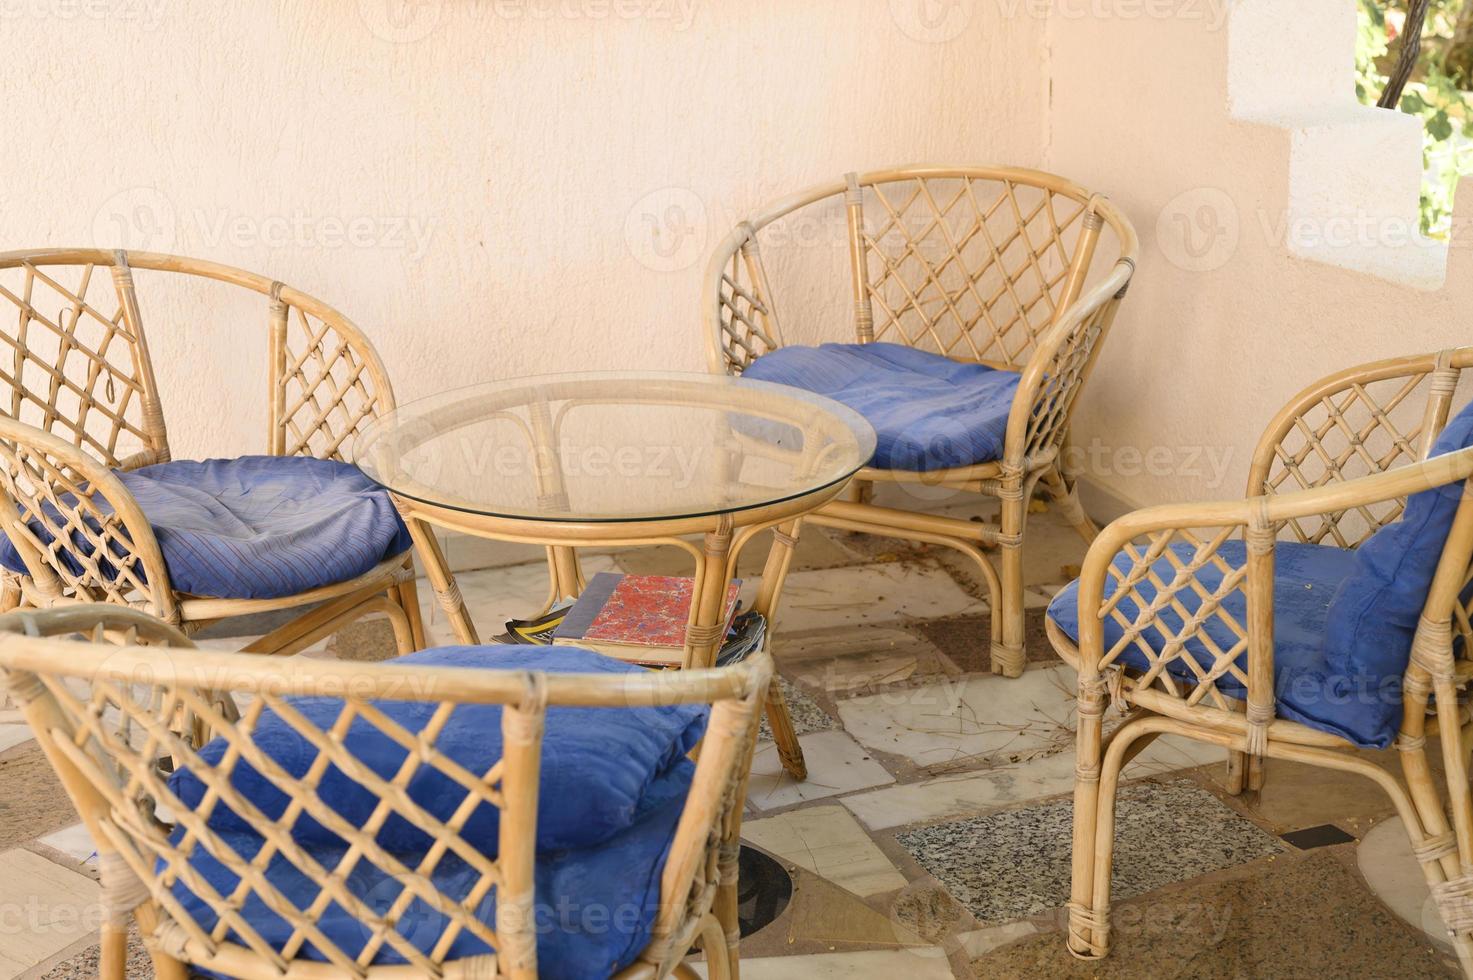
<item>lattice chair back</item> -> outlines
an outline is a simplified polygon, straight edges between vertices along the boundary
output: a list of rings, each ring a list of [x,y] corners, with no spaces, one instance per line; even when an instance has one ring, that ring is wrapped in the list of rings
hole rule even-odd
[[[1351,368],[1325,378],[1296,395],[1269,424],[1254,453],[1248,485],[1248,494],[1278,494],[1321,487],[1411,464],[1424,459],[1448,419],[1450,407],[1463,371],[1473,364],[1473,346],[1436,353],[1391,359]],[[1406,501],[1404,497],[1288,521],[1279,534],[1287,539],[1352,548],[1401,515]]]
[[[740,224],[718,248],[707,273],[705,303],[712,368],[739,374],[753,359],[783,344],[782,328],[758,239],[764,228],[806,207],[842,199],[846,229],[854,336],[859,342],[888,341],[971,361],[1018,369],[1027,364],[1045,331],[1060,322],[1071,304],[1122,260],[1134,264],[1135,237],[1128,223],[1104,200],[1057,176],[1025,169],[916,167],[860,174],[786,198]]]
[[[266,451],[276,455],[308,455],[326,459],[344,459],[352,438],[372,418],[393,407],[393,395],[382,362],[360,329],[341,313],[311,296],[268,278],[223,265],[167,254],[84,249],[56,249],[0,253],[0,306],[6,300],[17,309],[15,318],[0,325],[0,333],[9,349],[0,349],[0,381],[10,387],[7,413],[14,419],[64,437],[110,467],[130,468],[170,458],[164,417],[144,329],[148,302],[140,297],[134,272],[148,270],[219,281],[261,294],[269,348],[269,428]]]
[[[563,705],[618,710],[642,706],[707,703],[713,706],[692,784],[664,863],[653,939],[642,961],[669,967],[682,959],[696,935],[725,944],[708,911],[722,874],[733,873],[746,770],[771,667],[765,653],[734,669],[606,675],[549,674],[419,665],[357,664],[142,647],[97,645],[47,637],[84,628],[89,615],[110,629],[146,629],[143,614],[113,607],[79,606],[64,611],[16,612],[0,620],[0,671],[92,833],[100,853],[105,902],[114,921],[132,912],[152,946],[174,960],[234,976],[461,977],[536,977],[539,923],[533,904],[542,737],[547,710]],[[443,753],[437,743],[454,711],[469,705],[501,705],[502,754],[467,768]],[[269,709],[316,753],[305,775],[294,776],[254,738]],[[389,776],[351,751],[350,725],[403,748],[403,764]],[[433,844],[413,859],[381,845],[380,828],[398,819],[429,836]],[[155,761],[163,753],[202,782],[207,792],[197,807],[180,799]],[[246,766],[288,799],[284,813],[268,817],[236,780]],[[350,823],[328,798],[344,777],[371,795],[372,814]],[[179,712],[187,711],[227,743],[226,751],[203,755],[176,731]],[[363,930],[350,949],[318,925],[330,904],[345,910]],[[421,703],[431,710],[421,730],[408,731],[383,711],[384,701]],[[431,813],[412,784],[429,777],[443,781],[460,801]],[[494,857],[466,837],[488,807],[499,817]],[[343,843],[330,848],[309,847],[296,832],[308,817]],[[334,723],[321,727],[308,719],[301,698],[330,698]],[[228,869],[239,885],[219,889],[199,871],[204,856]],[[297,875],[312,882],[315,898],[284,894],[282,881]],[[263,935],[259,913],[264,906],[283,923],[271,937]],[[237,852],[241,832],[260,847],[251,853]],[[241,827],[210,819],[227,807]],[[425,937],[426,918],[436,921],[439,933]],[[399,965],[372,965],[383,953]],[[241,705],[238,716],[219,705]]]

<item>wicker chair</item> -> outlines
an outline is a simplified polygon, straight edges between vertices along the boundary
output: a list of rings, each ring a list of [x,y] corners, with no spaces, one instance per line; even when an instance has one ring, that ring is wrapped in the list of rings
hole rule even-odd
[[[737,935],[736,859],[747,772],[772,663],[765,654],[723,670],[595,675],[282,659],[198,651],[172,658],[160,646],[189,646],[182,633],[136,610],[98,604],[13,612],[0,619],[0,670],[98,847],[105,913],[102,977],[122,980],[130,913],[144,936],[160,980],[183,980],[187,966],[256,978],[537,977],[538,936],[548,929],[538,863],[540,757],[546,713],[561,706],[611,710],[683,704],[712,704],[697,765],[652,889],[658,893],[651,938],[621,978],[696,977],[684,960],[694,941],[702,944],[711,978],[735,976]],[[471,772],[441,752],[438,741],[457,706],[500,705],[505,752]],[[258,739],[268,710],[289,721],[319,760],[298,780],[279,768]],[[352,753],[344,731],[365,722],[405,749],[406,764],[387,779]],[[333,773],[347,773],[379,802],[362,825],[348,824],[326,798]],[[447,821],[429,814],[410,785],[428,770],[464,789],[466,797]],[[249,764],[292,801],[282,819],[267,818],[242,793],[234,777]],[[379,845],[379,830],[399,818],[434,840],[419,863]],[[184,805],[155,761],[161,752],[212,789],[197,810]],[[179,712],[186,709],[231,746],[212,763],[179,733]],[[428,724],[414,733],[394,727],[373,698],[434,705]],[[499,848],[490,858],[461,835],[488,804],[499,812]],[[246,820],[263,849],[248,856],[210,817],[223,806]],[[307,815],[347,843],[329,860],[295,836]],[[330,903],[362,927],[347,951],[318,927]],[[322,731],[295,711],[311,695],[342,699],[337,721]],[[318,888],[312,907],[301,908],[282,892],[282,861]],[[447,895],[438,888],[444,861],[469,867],[475,884],[469,894]],[[201,854],[228,868],[241,884],[226,894],[203,882]],[[390,894],[362,894],[365,868],[396,883]],[[260,916],[268,909],[288,925],[269,940]],[[474,956],[446,952],[469,938],[482,950]],[[203,910],[183,905],[179,886],[204,900]],[[238,720],[218,710],[221,701],[246,705]],[[438,916],[434,933],[425,934],[427,915]],[[67,635],[93,633],[92,644]],[[401,962],[380,966],[385,953]]]
[[[26,572],[4,572],[0,608],[100,601],[133,605],[191,634],[217,620],[256,613],[313,607],[249,646],[252,652],[292,653],[368,613],[378,611],[390,617],[402,653],[425,645],[414,583],[412,553],[390,556],[365,573],[285,597],[255,598],[183,593],[174,587],[153,527],[118,475],[171,459],[167,430],[143,325],[144,311],[135,286],[135,269],[219,282],[261,295],[269,344],[269,424],[267,452],[272,456],[344,461],[353,435],[369,420],[393,407],[393,394],[381,361],[360,329],[333,308],[277,281],[218,264],[171,255],[82,249],[0,253],[0,305],[12,303],[18,314],[1,332],[0,381],[9,394],[0,423],[0,523]]]
[[[1136,267],[1137,241],[1130,222],[1107,201],[1057,176],[1031,170],[987,167],[916,167],[857,174],[785,198],[743,220],[718,246],[706,271],[702,304],[709,365],[713,372],[739,374],[785,343],[783,321],[758,243],[765,229],[833,212],[843,202],[855,337],[860,344],[887,341],[952,359],[1022,373],[1010,405],[1002,454],[963,465],[910,469],[870,467],[860,472],[853,499],[834,502],[807,519],[816,524],[943,545],[960,551],[976,562],[990,593],[992,670],[1016,677],[1025,668],[1022,561],[1029,501],[1041,483],[1087,542],[1098,532],[1079,504],[1065,452],[1069,420]],[[999,522],[981,523],[871,504],[867,485],[877,481],[979,493],[1000,499]],[[982,550],[994,547],[1001,548],[1000,576]],[[829,311],[838,297],[824,294]]]
[[[1463,697],[1473,668],[1465,654],[1473,637],[1466,587],[1473,578],[1473,448],[1427,457],[1447,421],[1454,387],[1473,362],[1471,347],[1365,365],[1329,376],[1295,396],[1273,419],[1256,447],[1245,498],[1211,503],[1165,505],[1137,511],[1106,526],[1089,550],[1079,581],[1059,594],[1049,612],[1048,633],[1059,654],[1078,669],[1079,717],[1069,944],[1076,956],[1099,957],[1108,953],[1115,796],[1122,767],[1160,734],[1174,734],[1222,746],[1229,751],[1229,792],[1262,788],[1264,759],[1285,759],[1365,776],[1391,796],[1468,974],[1473,977],[1473,815],[1468,778],[1468,753],[1473,730]],[[1316,586],[1295,578],[1296,554],[1356,562],[1351,552],[1401,516],[1411,494],[1444,487],[1454,517],[1440,554],[1400,682],[1372,691],[1373,674],[1344,673],[1348,694],[1340,711],[1284,664],[1287,641],[1324,651],[1323,638],[1336,628],[1335,587],[1320,590],[1324,618],[1307,636],[1285,610]],[[1402,775],[1377,763],[1345,732],[1343,719],[1379,709],[1385,720],[1383,742],[1398,750]],[[1445,803],[1428,759],[1427,735],[1438,735],[1447,779]],[[1107,702],[1121,708],[1126,720],[1104,737]],[[1296,682],[1302,695],[1317,704],[1316,717],[1294,700]]]

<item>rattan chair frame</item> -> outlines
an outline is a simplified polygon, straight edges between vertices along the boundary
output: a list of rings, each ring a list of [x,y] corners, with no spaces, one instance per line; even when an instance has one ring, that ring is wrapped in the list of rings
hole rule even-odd
[[[189,965],[244,978],[530,978],[538,976],[534,887],[541,739],[547,709],[563,705],[608,708],[696,703],[713,706],[692,782],[663,870],[653,938],[621,979],[695,975],[684,961],[694,941],[702,946],[711,978],[735,978],[738,940],[736,882],[741,814],[760,712],[771,675],[771,660],[764,652],[731,669],[584,675],[272,658],[193,650],[171,657],[162,646],[189,646],[182,633],[134,608],[94,604],[14,612],[0,619],[0,671],[98,847],[105,913],[102,977],[122,980],[128,917],[138,923],[160,980],[184,980]],[[502,704],[505,753],[475,773],[436,751],[437,734],[457,705]],[[318,750],[321,764],[298,781],[253,747],[252,732],[266,706],[290,721]],[[356,761],[336,738],[351,719],[366,719],[410,750],[410,762],[387,781]],[[363,827],[351,826],[317,795],[317,779],[330,763],[381,796],[379,807]],[[424,812],[405,791],[412,774],[427,765],[467,789],[466,802],[444,823]],[[376,831],[391,814],[408,820],[436,841],[424,863],[411,869],[377,847]],[[240,795],[229,778],[238,760],[248,763],[294,799],[289,815],[273,822]],[[318,863],[284,829],[298,813],[310,814],[351,844],[349,855],[330,868]],[[317,930],[314,916],[329,899],[358,915],[370,941],[354,958]],[[246,862],[205,821],[215,798],[230,806],[267,842],[260,854]],[[289,860],[323,889],[315,906],[300,910],[274,891],[261,869],[276,856]],[[195,813],[179,804],[152,759],[162,749],[212,787],[212,800]],[[415,898],[435,908],[451,921],[427,954],[415,950],[395,927]],[[236,749],[211,766],[174,729],[179,707],[191,709]],[[268,945],[238,912],[251,893],[291,921],[296,933],[284,946]],[[457,834],[475,807],[484,803],[500,809],[499,854],[490,860]],[[405,882],[386,908],[373,907],[352,888],[349,874],[365,860]],[[440,893],[429,876],[444,854],[454,854],[482,875],[469,898]],[[401,732],[369,703],[375,698],[436,704],[435,715],[422,733]],[[244,884],[228,896],[208,888],[186,860],[201,849],[239,874]],[[346,708],[327,732],[292,711],[288,697],[340,698]],[[185,911],[170,890],[181,879],[213,909],[219,923],[208,930]],[[496,952],[451,961],[445,951],[462,931],[478,936]],[[168,812],[188,829],[187,838],[174,845],[155,817]],[[497,904],[494,923],[479,922],[474,909],[494,888]],[[408,965],[369,965],[384,947],[399,951]],[[220,695],[247,705],[236,719],[218,711]],[[308,941],[327,957],[326,963],[299,955]],[[68,635],[92,633],[92,643]]]
[[[43,249],[0,253],[0,272],[22,277],[16,290],[0,282],[0,307],[8,302],[17,312],[15,332],[0,332],[0,380],[9,388],[9,403],[0,419],[0,526],[20,554],[28,573],[0,575],[0,609],[105,601],[134,606],[192,634],[220,620],[256,613],[313,607],[244,648],[253,653],[294,654],[370,612],[388,616],[401,653],[424,646],[411,551],[389,559],[363,575],[297,595],[270,599],[231,599],[189,595],[173,590],[154,532],[140,508],[114,472],[167,461],[172,457],[153,363],[150,356],[133,270],[148,270],[218,281],[260,294],[265,300],[270,389],[267,453],[344,460],[354,435],[369,421],[394,407],[393,391],[381,360],[363,331],[336,309],[281,282],[218,263],[168,254],[90,249]],[[115,309],[102,308],[88,286],[104,274],[110,276]],[[60,314],[39,307],[32,292],[43,290],[66,303]],[[63,547],[72,539],[85,539],[94,556],[82,559]],[[53,540],[44,543],[27,524],[38,519]],[[125,441],[142,447],[122,457]]]
[[[1468,780],[1473,721],[1458,697],[1473,677],[1467,643],[1473,636],[1469,610],[1458,597],[1473,578],[1473,448],[1429,459],[1425,456],[1447,420],[1455,385],[1473,361],[1473,347],[1387,360],[1338,372],[1305,389],[1276,414],[1255,450],[1247,495],[1242,499],[1158,506],[1130,513],[1104,528],[1087,553],[1079,585],[1080,633],[1077,645],[1050,620],[1047,633],[1057,651],[1079,671],[1077,753],[1069,946],[1078,957],[1097,958],[1109,952],[1115,796],[1122,767],[1162,733],[1178,735],[1227,748],[1229,792],[1262,789],[1265,758],[1283,759],[1365,776],[1389,795],[1401,819],[1467,975],[1473,977],[1473,809]],[[1276,716],[1273,655],[1275,550],[1280,539],[1353,547],[1399,515],[1409,494],[1436,487],[1456,487],[1462,496],[1417,631],[1402,689],[1402,723],[1395,744],[1401,777],[1343,738]],[[1246,544],[1247,564],[1237,573],[1217,554],[1223,542],[1239,538]],[[1247,690],[1245,703],[1223,696],[1213,682],[1230,672]],[[1228,627],[1237,642],[1223,650],[1204,633],[1209,621]],[[1122,669],[1117,658],[1130,647],[1147,656],[1150,671]],[[1222,604],[1235,590],[1245,597],[1246,617],[1239,623]],[[1427,736],[1438,735],[1445,781],[1434,776]],[[1184,650],[1194,638],[1213,654],[1212,664],[1197,664]],[[1112,702],[1126,718],[1106,737],[1102,719]],[[1103,626],[1108,619],[1121,625],[1124,637],[1106,649]],[[1165,672],[1175,662],[1196,672],[1192,684]],[[1148,629],[1167,641],[1159,654],[1142,637]],[[1175,569],[1170,581],[1152,569],[1164,556]],[[1148,580],[1156,597],[1144,602],[1134,588]],[[1118,609],[1128,595],[1139,611],[1132,619]],[[1190,613],[1179,598],[1196,593],[1198,611]],[[1174,630],[1160,616],[1173,610],[1183,624]],[[1129,568],[1113,565],[1123,551]],[[1214,587],[1198,578],[1205,568]]]
[[[806,519],[813,524],[940,545],[965,554],[979,569],[993,609],[990,640],[992,671],[1016,678],[1025,669],[1023,560],[1029,501],[1042,488],[1087,542],[1099,531],[1081,507],[1066,449],[1072,415],[1134,274],[1139,245],[1131,223],[1108,200],[1054,174],[1014,167],[911,166],[847,175],[777,201],[743,220],[717,246],[705,273],[701,308],[710,371],[738,375],[755,359],[784,345],[781,321],[757,238],[763,229],[806,208],[842,198],[846,215],[856,340],[889,340],[914,346],[932,345],[947,356],[1022,372],[1008,421],[1003,457],[995,462],[943,470],[909,471],[866,468],[859,473],[851,499],[836,500]],[[915,483],[996,497],[1001,505],[998,521],[982,523],[872,504],[864,487],[875,482]],[[1094,256],[1106,228],[1120,252],[1112,268],[1090,280]],[[950,291],[941,281],[951,268],[963,273],[960,288]],[[986,256],[976,269],[966,263],[963,252],[974,247]],[[979,184],[1002,188],[985,204],[975,196]],[[956,228],[951,216],[969,206],[973,220]],[[958,180],[964,190],[942,197],[935,188]],[[993,223],[999,214],[1014,219],[1010,230],[995,232]],[[866,194],[880,205],[877,220],[866,209]],[[1039,224],[1046,226],[1042,244],[1028,232]],[[980,283],[993,274],[1001,283],[984,292]],[[912,210],[920,212],[919,228],[906,228]],[[985,551],[1000,551],[997,569]],[[1038,197],[1021,205],[1020,190]],[[1065,247],[1065,234],[1075,234],[1073,247]]]

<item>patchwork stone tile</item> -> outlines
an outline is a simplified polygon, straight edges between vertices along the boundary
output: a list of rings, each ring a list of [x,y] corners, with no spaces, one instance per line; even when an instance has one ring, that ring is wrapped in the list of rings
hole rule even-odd
[[[990,628],[991,614],[952,617],[915,623],[913,628],[937,647],[962,671],[970,673],[989,673],[991,669]],[[1025,653],[1030,663],[1056,663],[1060,662],[1046,634],[1045,608],[1025,609]]]
[[[1439,945],[1451,949],[1449,938],[1420,866],[1413,856],[1403,823],[1399,817],[1391,817],[1377,824],[1367,832],[1357,847],[1357,861],[1360,871],[1371,891],[1395,914]]]
[[[1066,799],[1027,808],[1004,811],[963,821],[935,825],[897,835],[897,841],[982,923],[995,924],[1026,917],[1065,905],[1070,895],[1070,842],[1072,838],[1072,800]],[[1180,781],[1162,784],[1142,783],[1124,787],[1118,795],[1112,900],[1124,900],[1162,886],[1286,850],[1282,844],[1196,785]]]
[[[785,582],[779,618],[781,630],[849,629],[857,624],[940,617],[978,611],[982,604],[962,590],[934,561],[885,563],[791,573]]]
[[[1251,811],[1281,832],[1329,823],[1338,824],[1357,836],[1377,821],[1393,815],[1395,810],[1390,798],[1360,777],[1356,777],[1319,767],[1270,758],[1266,763],[1264,786],[1256,799],[1250,797],[1244,801]],[[1391,766],[1397,765],[1388,753],[1368,753],[1363,757]]]
[[[932,945],[948,946],[954,943],[953,937],[958,929],[971,925],[971,917],[968,911],[956,902],[935,879],[927,877],[919,880],[891,899],[889,913],[891,919],[902,924]]]
[[[398,656],[399,652],[392,626],[386,618],[376,617],[355,622],[329,637],[324,652],[325,656],[344,661],[361,662],[378,662]]]
[[[1075,754],[1069,750],[1000,768],[954,775],[847,796],[841,802],[873,831],[976,814],[1072,792],[1075,778]],[[1127,780],[1223,761],[1224,750],[1205,743],[1163,736],[1150,745],[1125,768],[1123,778]]]
[[[895,980],[898,976],[910,980],[952,980],[954,975],[943,950],[933,947],[915,948],[745,959],[741,963],[741,974],[744,980]],[[694,964],[699,977],[708,977],[705,963]]]
[[[10,751],[0,758],[0,851],[15,847],[78,822],[79,817],[39,745],[34,741]]]
[[[1459,975],[1450,959],[1394,919],[1333,855],[1319,850],[1300,860],[1275,861],[1202,882],[1187,882],[1112,908],[1112,950],[1105,959],[1081,961],[1069,954],[1062,932],[1045,933],[998,948],[970,961],[978,980],[1026,977],[1115,980],[1188,978],[1297,977],[1388,977],[1444,980]]]
[[[785,665],[817,659],[845,658],[862,654],[910,655],[925,652],[936,653],[936,648],[925,639],[895,623],[857,624],[841,629],[826,629],[803,631],[790,628],[780,607],[779,626],[774,638],[775,657]]]
[[[863,897],[904,887],[907,881],[843,806],[829,805],[801,808],[771,817],[744,822],[742,829],[742,838],[770,853],[810,871],[850,892]]]
[[[755,808],[767,810],[891,783],[895,778],[855,741],[843,732],[835,730],[814,733],[800,738],[808,770],[808,780],[798,784],[781,766],[775,744],[771,742],[759,744],[754,754],[747,801]]]
[[[63,867],[35,853],[21,848],[0,853],[0,880],[4,881],[4,902],[10,913],[6,928],[0,929],[0,979],[14,978],[57,956],[95,931],[102,921],[99,886],[91,878]]]
[[[29,726],[24,723],[2,723],[0,727],[0,753],[24,744],[33,739],[33,734]]]
[[[817,876],[799,871],[790,909],[771,930],[743,940],[742,950],[743,961],[762,956],[786,956],[840,950],[870,949],[888,946],[932,946],[901,923],[842,888]]]
[[[46,835],[38,839],[39,843],[64,854],[81,864],[97,864],[97,850],[92,837],[84,824],[78,823]]]
[[[774,680],[782,689],[792,724],[796,733],[800,736],[814,732],[832,729],[838,726],[837,721],[825,711],[810,694],[778,675]],[[759,739],[771,740],[773,736],[765,712],[759,726]]]
[[[1030,670],[1016,680],[990,674],[943,678],[927,686],[843,701],[838,706],[845,729],[868,748],[903,756],[920,767],[971,767],[1002,764],[1062,750],[1073,743],[1075,673],[1063,666]]]
[[[43,975],[39,980],[95,980],[100,974],[100,946],[94,944],[70,959],[63,961]],[[144,980],[155,976],[150,955],[135,925],[129,931],[124,975],[131,980]]]
[[[988,953],[1039,932],[1038,926],[1031,921],[1023,920],[989,928],[961,933],[954,937],[969,958],[982,957]]]

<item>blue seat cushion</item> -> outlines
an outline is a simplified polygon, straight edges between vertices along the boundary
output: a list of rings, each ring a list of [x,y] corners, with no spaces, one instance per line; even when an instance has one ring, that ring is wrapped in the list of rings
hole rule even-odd
[[[174,590],[192,595],[239,599],[279,599],[352,579],[410,548],[411,540],[387,493],[351,464],[304,457],[250,456],[240,458],[167,462],[117,474],[154,529]],[[13,572],[26,572],[13,543],[0,539],[0,563]],[[72,549],[91,558],[92,545],[74,531]],[[38,520],[31,520],[31,531],[49,545],[51,537]],[[63,556],[74,575],[83,570],[71,554]],[[117,574],[105,559],[98,564],[104,575]]]
[[[1417,625],[1427,601],[1433,578],[1465,489],[1462,481],[1410,495],[1400,520],[1381,528],[1359,546],[1355,566],[1333,601],[1325,638],[1326,658],[1331,669],[1347,674],[1402,675],[1406,670]],[[1432,446],[1430,458],[1473,446],[1473,402],[1452,418]]]
[[[649,942],[659,905],[661,876],[690,785],[690,764],[671,769],[651,787],[651,805],[638,820],[603,843],[591,847],[540,852],[536,860],[534,905],[539,975],[551,978],[608,977],[633,962]],[[404,888],[403,881],[365,858],[357,863],[347,879],[347,889],[380,916],[389,910]],[[315,916],[315,925],[340,949],[356,959],[370,936],[369,928],[334,900]],[[451,919],[416,897],[404,911],[395,928],[417,950],[427,952],[435,946]],[[279,853],[266,865],[266,879],[297,909],[307,909],[320,893],[317,886]],[[294,929],[252,889],[242,904],[241,915],[273,949],[283,949]],[[479,873],[449,851],[427,876],[434,888],[452,900],[464,900],[479,882]],[[194,848],[188,862],[218,894],[230,894],[240,879],[202,846]],[[171,890],[186,912],[208,931],[219,921],[211,907],[180,879]],[[240,862],[252,860],[264,844],[263,839],[252,832],[224,834],[223,842]],[[449,948],[448,960],[493,952],[476,936],[462,930]],[[327,869],[335,868],[346,852],[343,847],[318,844],[308,850],[314,860]],[[473,906],[475,916],[494,930],[497,892],[493,890]],[[386,942],[370,962],[376,966],[403,964],[406,958]],[[328,959],[309,941],[297,955],[313,960]],[[416,868],[425,853],[417,851],[398,856],[406,867]],[[568,800],[543,799],[543,808],[567,805]],[[185,833],[178,827],[171,838],[177,846]],[[241,943],[241,936],[232,928],[227,938]]]
[[[743,377],[796,387],[837,400],[861,414],[876,430],[877,442],[872,467],[915,472],[970,466],[1002,458],[1007,420],[1020,377],[1019,373],[959,362],[944,356],[896,344],[878,342],[867,344],[824,344],[818,347],[787,346],[763,355],[744,371]]]
[[[1274,660],[1277,713],[1281,716],[1342,737],[1362,747],[1384,748],[1393,741],[1400,718],[1400,678],[1406,662],[1388,671],[1348,673],[1336,670],[1327,660],[1324,639],[1336,594],[1358,565],[1355,552],[1327,546],[1282,541],[1277,545],[1274,590]],[[1048,608],[1049,618],[1077,644],[1079,637],[1078,581],[1061,589]],[[1204,630],[1220,651],[1230,649],[1237,641],[1237,634],[1215,616],[1208,619]],[[1228,541],[1216,552],[1230,568],[1239,569],[1247,562],[1242,541]],[[1224,598],[1222,609],[1246,627],[1246,596],[1237,589]],[[1184,653],[1207,670],[1215,660],[1208,646],[1196,637],[1185,644]],[[1149,669],[1147,656],[1131,642],[1115,662],[1142,671]],[[1209,563],[1196,573],[1197,582],[1211,594],[1222,584],[1223,574]],[[1216,680],[1216,687],[1231,698],[1247,699],[1247,688],[1229,673]],[[1108,652],[1124,635],[1124,628],[1109,615],[1103,621],[1104,649]],[[1195,687],[1198,675],[1179,657],[1165,669],[1188,686]],[[1147,628],[1140,637],[1156,654],[1165,650],[1169,637],[1158,628]],[[1200,598],[1189,585],[1175,594],[1189,615],[1201,608]],[[1165,554],[1153,566],[1154,573],[1165,583],[1176,578],[1176,567]],[[1158,615],[1168,631],[1175,633],[1182,629],[1183,618],[1169,606]],[[1116,607],[1129,622],[1140,614],[1139,604],[1126,597]],[[1134,587],[1148,605],[1156,597],[1156,590],[1147,578]],[[1186,544],[1172,545],[1179,563],[1189,562],[1193,552]],[[1113,563],[1124,574],[1133,566],[1124,552]],[[1113,596],[1117,584],[1113,578],[1106,583],[1105,598]],[[1246,651],[1236,661],[1246,671]]]
[[[540,851],[596,845],[635,824],[648,807],[648,789],[657,779],[692,766],[686,756],[703,734],[708,712],[705,704],[654,707],[606,708],[554,706],[548,709],[543,736],[537,845]],[[622,675],[643,673],[642,668],[578,648],[513,646],[442,647],[397,658],[392,663],[408,666],[444,666],[609,675],[612,684]],[[436,752],[476,774],[483,775],[502,754],[501,705],[460,705],[452,712],[435,741]],[[269,709],[263,712],[250,738],[258,749],[292,779],[305,777],[319,753],[290,720]],[[409,755],[403,745],[360,714],[340,737],[340,746],[368,770],[389,781]],[[380,801],[377,793],[330,764],[319,779],[317,796],[351,826],[363,826]],[[438,821],[448,820],[467,797],[466,789],[432,766],[420,766],[405,787],[409,798]],[[243,760],[232,769],[231,785],[269,819],[276,820],[286,812],[292,796]],[[421,853],[433,844],[429,834],[397,814],[384,822],[375,840],[392,853]],[[489,856],[497,854],[500,810],[481,802],[462,826],[461,837]],[[382,700],[374,704],[389,720],[411,733],[421,732],[439,707],[433,702]],[[344,707],[340,698],[289,698],[291,709],[319,730],[330,730]],[[288,828],[294,840],[305,845],[343,846],[343,839],[303,811]],[[206,796],[207,784],[186,766],[170,776],[170,788],[185,807],[196,808]],[[222,803],[211,811],[208,825],[220,832],[250,832],[250,823]],[[230,749],[223,736],[202,748],[201,759],[213,768]]]

